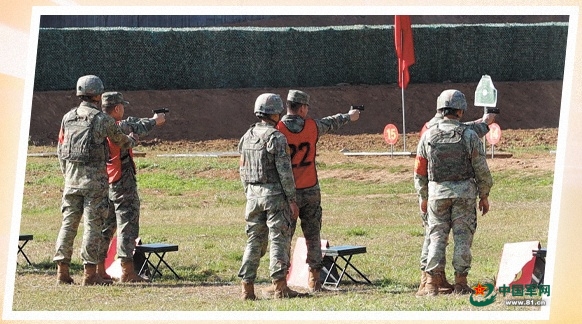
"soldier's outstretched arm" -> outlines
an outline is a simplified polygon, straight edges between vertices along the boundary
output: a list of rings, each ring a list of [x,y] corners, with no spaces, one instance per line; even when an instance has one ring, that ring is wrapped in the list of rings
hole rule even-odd
[[[469,128],[475,132],[478,136],[480,138],[484,137],[489,131],[489,125],[484,122],[478,121],[480,122],[469,122],[464,124],[468,126],[468,128]]]
[[[145,136],[149,134],[153,130],[157,124],[156,120],[152,118],[145,118],[129,117],[123,120],[118,123],[123,133],[128,135],[132,132],[140,136]]]
[[[481,122],[488,124],[486,125],[491,125],[495,120],[495,118],[496,114],[492,113],[488,113],[486,112],[481,119]]]
[[[315,120],[317,125],[319,137],[320,136],[336,130],[350,122],[352,120],[348,112],[344,114],[338,114],[330,116]]]

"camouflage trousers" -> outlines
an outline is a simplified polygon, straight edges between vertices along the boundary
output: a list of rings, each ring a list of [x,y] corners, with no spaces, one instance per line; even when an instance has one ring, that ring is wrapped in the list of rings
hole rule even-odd
[[[247,199],[245,214],[247,240],[241,267],[237,276],[246,282],[254,282],[257,276],[257,271],[260,262],[260,258],[266,254],[268,243],[271,243],[269,256],[270,260],[269,268],[271,280],[277,280],[286,277],[290,262],[289,252],[291,243],[290,226],[290,217],[291,211],[284,195],[279,195]]]
[[[307,253],[306,262],[311,269],[321,269],[323,265],[322,261],[321,240],[322,213],[321,202],[321,192],[318,183],[316,186],[305,189],[300,189],[296,191],[297,203],[300,210],[299,215],[300,224],[307,247]],[[293,236],[296,229],[297,221],[291,221],[291,235]]]
[[[420,260],[420,267],[421,271],[425,271],[426,269],[428,257],[428,249],[430,241],[430,234],[428,222],[428,213],[421,213],[422,224],[424,233],[423,243],[422,246]],[[442,254],[443,258],[439,263],[446,264],[446,254]],[[447,235],[446,247],[448,245],[449,234]]]
[[[107,188],[103,189],[78,189],[65,187],[63,193],[61,210],[63,217],[61,227],[58,234],[53,261],[58,262],[70,263],[73,251],[73,245],[81,218],[84,218],[84,230],[81,248],[81,257],[84,264],[96,264],[104,260],[99,252],[103,243],[103,239],[101,233],[108,209]]]
[[[428,248],[430,241],[430,236],[428,222],[428,213],[421,213],[422,224],[424,233],[423,245],[422,246],[420,260],[420,267],[421,271],[425,271],[427,263],[428,255]]]
[[[451,199],[443,199],[429,200],[428,207],[429,241],[426,271],[444,271],[445,267],[444,263],[449,233],[452,231],[454,244],[453,259],[453,267],[456,273],[468,273],[471,267],[472,256],[471,249],[474,234],[477,226],[476,211],[476,199],[453,198]]]
[[[124,262],[128,262],[133,260],[133,253],[136,245],[135,241],[139,235],[140,199],[138,194],[136,178],[133,169],[129,170],[123,169],[121,178],[109,186],[109,210],[102,233],[105,243],[102,248],[101,255],[105,258],[112,238],[117,231],[117,257]]]

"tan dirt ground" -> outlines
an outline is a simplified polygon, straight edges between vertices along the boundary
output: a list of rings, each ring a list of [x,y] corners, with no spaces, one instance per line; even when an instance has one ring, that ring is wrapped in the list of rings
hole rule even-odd
[[[152,117],[152,109],[166,107],[170,109],[165,125],[155,130],[148,138],[144,138],[144,143],[175,141],[197,142],[218,139],[238,139],[256,119],[252,112],[254,101],[259,94],[266,92],[275,92],[286,98],[288,89],[199,89],[195,90],[152,91],[123,91],[125,98],[131,102],[126,109],[126,116]],[[464,92],[469,103],[469,109],[464,120],[473,120],[481,117],[484,108],[473,106],[475,89],[479,80],[472,84],[411,84],[404,93],[405,113],[403,118],[401,89],[396,85],[343,85],[332,87],[301,88],[312,96],[310,114],[314,119],[348,111],[351,105],[362,104],[366,107],[359,121],[341,129],[334,134],[345,135],[368,134],[382,134],[386,124],[394,124],[402,135],[404,123],[407,134],[419,132],[425,122],[434,116],[437,98],[441,91],[450,88],[458,89]],[[507,129],[524,129],[557,128],[559,123],[562,81],[516,82],[494,82],[498,95],[497,107],[502,111],[496,121],[503,131]],[[61,117],[71,108],[79,104],[72,91],[49,91],[33,93],[29,140],[31,144],[48,145],[56,143]],[[544,139],[530,138],[523,141],[535,141]],[[532,131],[531,137],[543,136]]]

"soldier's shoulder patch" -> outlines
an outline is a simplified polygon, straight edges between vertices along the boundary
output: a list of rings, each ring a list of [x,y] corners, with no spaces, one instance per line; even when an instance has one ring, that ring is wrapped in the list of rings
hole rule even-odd
[[[414,170],[415,173],[420,175],[423,176],[427,176],[428,174],[428,160],[425,158],[421,156],[417,155],[415,159]]]

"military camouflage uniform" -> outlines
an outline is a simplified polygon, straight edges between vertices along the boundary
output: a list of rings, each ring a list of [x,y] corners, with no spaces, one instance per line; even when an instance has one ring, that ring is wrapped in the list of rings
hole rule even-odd
[[[290,263],[289,253],[291,242],[290,228],[291,222],[291,214],[289,203],[296,200],[296,192],[286,138],[270,124],[264,123],[255,123],[245,134],[239,142],[238,149],[241,154],[240,170],[241,178],[247,200],[245,213],[247,240],[242,262],[238,275],[243,281],[251,283],[255,281],[260,259],[266,252],[269,240],[271,241],[270,254],[270,277],[274,280],[285,279]]]
[[[429,143],[431,136],[440,130],[449,131],[459,127],[460,123],[455,120],[444,120],[427,130],[420,140],[416,155],[428,160],[428,176],[415,173],[415,187],[421,199],[428,200],[428,219],[430,239],[426,271],[444,271],[444,264],[446,244],[449,233],[452,229],[454,242],[453,267],[456,273],[467,274],[471,266],[472,255],[470,250],[477,224],[476,211],[476,197],[487,197],[493,184],[482,145],[476,133],[470,129],[464,129],[461,134],[463,150],[456,152],[447,152],[452,156],[459,156],[458,163],[453,166],[443,163],[435,163],[431,156],[433,147]],[[454,180],[436,181],[436,176]]]
[[[75,114],[82,117],[91,114],[95,114],[92,123],[93,127],[92,138],[93,145],[90,151],[90,159],[86,162],[71,161],[67,156],[68,152],[80,150],[78,143],[69,143],[60,136],[57,150],[65,184],[63,193],[61,210],[63,215],[62,223],[56,243],[56,252],[53,260],[59,262],[70,263],[73,250],[73,244],[81,218],[84,217],[84,230],[81,254],[84,264],[96,264],[102,261],[100,251],[103,244],[102,237],[103,222],[107,215],[108,205],[107,193],[108,189],[108,183],[106,170],[107,152],[107,137],[121,147],[128,148],[135,145],[135,141],[121,132],[114,119],[102,112],[92,103],[84,102],[77,108],[73,109],[64,116],[61,125],[61,135],[65,127],[65,122],[71,120]]]
[[[117,244],[117,257],[124,261],[132,261],[135,247],[135,241],[139,234],[140,200],[137,189],[136,172],[134,161],[128,149],[121,149],[120,155],[121,163],[121,178],[113,183],[109,183],[109,212],[105,222],[103,233],[105,243],[102,253],[104,259],[106,256],[109,244],[117,228],[118,235]],[[128,118],[117,122],[124,134],[134,133],[141,137],[150,133],[156,125],[156,120],[149,118],[145,118],[128,117]]]
[[[428,222],[428,214],[421,213],[422,220],[425,233],[422,248],[420,260],[420,267],[422,271],[425,271],[427,263],[428,253],[428,247],[430,242],[430,238]],[[489,132],[489,128],[487,124],[483,122],[476,122],[472,121],[463,123],[463,124],[467,126],[475,132],[479,138],[483,137]],[[430,120],[425,124],[426,128],[430,128],[434,126],[439,122],[443,120],[442,114],[438,113]],[[446,264],[446,259],[443,259],[441,263]]]
[[[321,204],[321,191],[318,181],[313,187],[297,190],[297,203],[300,210],[299,217],[301,221],[300,225],[306,241],[307,249],[307,255],[306,262],[311,269],[321,269],[323,265],[322,261],[321,242],[322,211]],[[350,122],[350,116],[347,114],[336,114],[336,115],[325,117],[321,119],[313,119],[316,123],[318,134],[318,140],[320,136],[336,130]],[[282,121],[291,132],[298,133],[303,129],[305,123],[304,119],[297,115],[284,115]],[[297,224],[297,220],[291,222],[291,233],[294,234]]]

